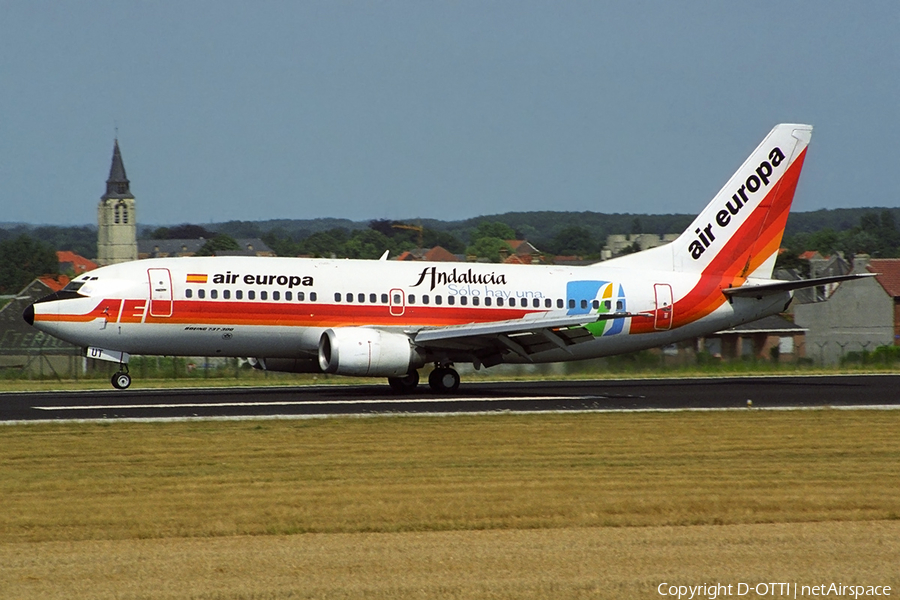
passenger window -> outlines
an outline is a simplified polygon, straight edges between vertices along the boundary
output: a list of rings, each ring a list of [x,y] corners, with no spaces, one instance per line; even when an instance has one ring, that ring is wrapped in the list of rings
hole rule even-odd
[[[407,297],[408,303],[411,304],[415,304],[415,301],[416,299],[414,294],[409,294]]]
[[[311,292],[310,295],[310,301],[314,301],[313,302],[317,300],[317,293],[315,292]]]
[[[534,308],[539,308],[540,306],[540,301],[538,298],[534,298],[532,304]]]
[[[486,297],[484,302],[485,306],[491,306],[492,304],[492,298],[490,297]]]
[[[218,292],[215,288],[210,291],[210,295],[211,299],[217,299],[218,297]]]
[[[278,291],[273,291],[272,298],[272,299],[276,301],[280,300],[280,292]]]
[[[561,299],[557,299],[557,308],[561,309],[564,308],[564,301]]]
[[[251,300],[255,300],[255,292],[254,290],[250,290],[249,292],[248,290],[248,299]]]
[[[449,296],[447,301],[448,305],[454,305],[455,303],[455,296]]]
[[[349,304],[349,302],[353,302],[353,294],[351,293],[347,293],[346,296],[346,300]]]
[[[429,295],[426,294],[422,296],[422,303],[426,305],[429,304],[430,300],[430,299]]]
[[[591,304],[593,309],[597,309],[600,307],[600,303],[597,299],[593,300]]]
[[[576,305],[576,304],[574,299],[569,299],[568,304],[569,309],[574,309]]]
[[[442,303],[442,297],[441,295],[437,295],[436,297],[435,295],[435,304],[437,305],[441,305]]]
[[[500,297],[498,297],[497,300],[497,306],[500,307],[504,306],[504,298]]]
[[[479,306],[480,302],[480,298],[476,296],[472,298],[472,302],[473,306]]]
[[[335,302],[340,302],[341,300],[341,295],[339,292],[335,292],[334,297]]]
[[[365,297],[366,297],[364,293],[359,293],[357,297],[358,302],[361,303],[365,303]]]
[[[267,291],[261,291],[260,294],[260,300],[266,300],[268,299],[268,295]]]
[[[297,301],[301,302],[305,300],[305,293],[303,292],[298,292],[297,295]]]
[[[205,290],[201,288],[201,289],[198,290],[198,298],[202,298],[201,299],[205,298]]]
[[[381,303],[386,304],[388,303],[388,294],[381,294]]]
[[[521,307],[527,307],[527,300],[526,298],[522,298],[520,302]]]
[[[580,303],[580,305],[581,309],[585,309],[588,307],[588,303],[586,299],[582,299]]]
[[[287,291],[286,293],[285,291],[285,300],[288,301],[292,301],[293,297],[292,293],[291,291]]]
[[[227,289],[225,290],[223,290],[223,298],[227,300],[230,299],[231,295],[231,291]]]
[[[243,294],[242,290],[238,290],[235,292],[235,296],[237,300],[241,300],[243,298]]]
[[[375,304],[373,303],[377,303],[377,295],[373,293],[369,294],[369,302]]]
[[[394,294],[393,298],[393,302],[395,305],[399,305],[402,303],[400,294]]]
[[[193,294],[193,290],[191,289],[186,289],[185,292],[185,297],[188,298],[192,298]]]
[[[552,308],[552,303],[551,299],[547,298],[545,301],[544,306],[545,304],[545,308]]]
[[[463,305],[467,305],[468,301],[468,297],[466,296],[461,296],[460,299],[460,304]]]
[[[606,310],[610,310],[611,308],[611,301],[607,300],[608,301],[604,301],[604,305]]]
[[[619,311],[623,310],[623,302],[620,300],[619,299],[616,303],[616,310]]]

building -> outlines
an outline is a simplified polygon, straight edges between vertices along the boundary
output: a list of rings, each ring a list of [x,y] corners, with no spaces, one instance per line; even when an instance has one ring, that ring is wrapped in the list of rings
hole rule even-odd
[[[97,265],[104,266],[138,259],[135,200],[130,190],[130,183],[126,175],[117,139],[115,139],[113,154],[109,176],[106,183],[106,192],[101,198],[98,208],[98,234]]]
[[[606,260],[620,255],[629,248],[636,244],[641,251],[666,244],[671,242],[678,238],[680,234],[666,234],[662,235],[650,234],[612,234],[607,237],[606,245],[601,251],[601,259]]]
[[[85,272],[93,270],[98,267],[97,263],[83,257],[71,251],[57,251],[57,256],[59,263],[59,268],[61,272],[70,273],[77,276]]]
[[[22,318],[23,311],[32,303],[42,297],[62,289],[70,280],[66,275],[40,277],[34,280],[0,309],[0,369],[17,369],[34,376],[46,376],[69,377],[83,370],[83,358],[81,349],[30,326]]]
[[[806,355],[805,329],[780,315],[772,315],[767,317],[707,336],[698,340],[698,349],[718,358],[729,360],[743,358],[759,360],[778,360],[786,362],[795,362]]]
[[[456,262],[464,260],[465,256],[461,257],[452,253],[440,246],[436,246],[428,250],[420,249],[406,251],[400,254],[395,260],[400,261],[417,261],[440,262]]]
[[[137,240],[139,259],[194,256],[209,240],[202,238],[190,239],[161,239]],[[217,251],[216,256],[275,256],[274,252],[269,248],[265,242],[257,238],[244,238],[234,240],[241,246],[242,250]]]
[[[807,356],[822,365],[836,365],[850,352],[872,351],[879,346],[897,345],[900,338],[900,259],[870,259],[866,256],[858,256],[854,261],[854,273],[879,273],[876,277],[841,283],[826,301],[799,305],[794,308],[795,323],[807,329]]]

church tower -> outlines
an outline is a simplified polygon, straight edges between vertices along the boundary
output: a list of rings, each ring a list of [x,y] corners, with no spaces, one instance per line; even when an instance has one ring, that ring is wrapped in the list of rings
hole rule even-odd
[[[98,246],[97,263],[102,266],[124,262],[137,259],[135,198],[130,191],[129,181],[126,175],[117,139],[116,138],[109,177],[106,183],[106,192],[101,198],[98,208]]]

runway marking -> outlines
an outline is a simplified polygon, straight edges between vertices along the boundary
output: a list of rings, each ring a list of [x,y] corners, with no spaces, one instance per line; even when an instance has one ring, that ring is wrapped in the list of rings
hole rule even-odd
[[[217,408],[238,407],[296,406],[335,405],[361,405],[382,404],[435,403],[485,402],[534,401],[557,400],[563,401],[592,400],[609,400],[610,396],[536,396],[534,397],[457,397],[419,399],[413,398],[398,400],[383,399],[379,400],[332,400],[298,401],[242,402],[196,403],[140,404],[126,404],[122,405],[112,404],[60,406],[33,406],[32,409],[46,411],[104,410],[125,409]],[[635,395],[634,399],[641,399]]]

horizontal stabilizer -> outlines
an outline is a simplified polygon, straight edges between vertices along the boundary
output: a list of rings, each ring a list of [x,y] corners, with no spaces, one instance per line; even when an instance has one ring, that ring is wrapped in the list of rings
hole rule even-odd
[[[853,280],[875,276],[875,273],[865,273],[863,274],[855,274],[789,281],[781,281],[756,285],[746,285],[735,288],[726,288],[722,290],[725,295],[731,297],[750,297],[761,298],[765,296],[790,291],[845,281]]]

